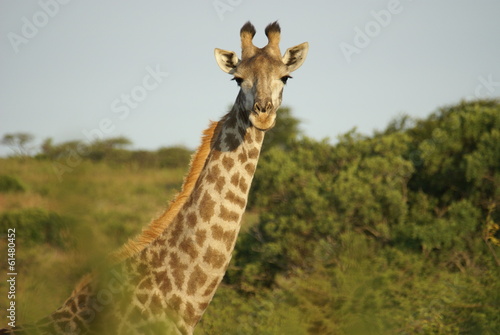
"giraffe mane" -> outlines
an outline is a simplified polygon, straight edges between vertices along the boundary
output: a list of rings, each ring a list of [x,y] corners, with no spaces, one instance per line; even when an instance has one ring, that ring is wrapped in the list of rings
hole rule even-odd
[[[187,200],[192,192],[203,168],[214,141],[220,131],[220,126],[221,121],[217,122],[211,122],[209,127],[203,133],[202,142],[195,153],[192,157],[189,171],[185,177],[181,190],[171,202],[167,209],[157,218],[152,221],[139,235],[125,243],[121,248],[109,255],[109,258],[112,263],[118,263],[140,252],[158,237],[173,220]]]

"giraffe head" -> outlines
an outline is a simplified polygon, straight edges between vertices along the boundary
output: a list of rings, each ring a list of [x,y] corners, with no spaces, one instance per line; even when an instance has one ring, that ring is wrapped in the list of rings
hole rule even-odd
[[[215,58],[220,68],[225,72],[231,74],[241,89],[239,97],[252,125],[261,130],[269,130],[274,126],[276,118],[276,111],[281,104],[283,88],[289,78],[291,78],[290,74],[302,65],[308,52],[308,42],[289,48],[282,57],[279,47],[280,35],[280,28],[277,21],[266,26],[265,33],[268,39],[268,44],[262,48],[254,46],[252,40],[256,32],[254,26],[248,21],[240,30],[242,50],[241,59],[233,52],[215,48]]]

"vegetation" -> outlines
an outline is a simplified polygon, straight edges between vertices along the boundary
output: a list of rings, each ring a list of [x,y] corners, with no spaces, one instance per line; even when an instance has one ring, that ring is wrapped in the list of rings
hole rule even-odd
[[[16,133],[12,134],[5,134],[0,142],[2,144],[7,146],[19,156],[29,156],[33,148],[28,144],[34,140],[33,135],[26,133]]]
[[[42,145],[41,152],[37,157],[40,158],[54,160],[57,164],[56,172],[63,174],[68,170],[72,170],[73,166],[78,164],[83,161],[88,161],[99,162],[104,161],[109,164],[130,165],[141,168],[185,168],[189,163],[192,152],[183,146],[178,146],[165,148],[161,148],[155,152],[140,150],[126,150],[126,147],[132,143],[125,137],[118,137],[103,140],[99,140],[89,143],[78,141],[71,141],[56,145],[54,145],[52,139],[46,139]]]
[[[386,129],[368,137],[353,131],[340,136],[336,144],[311,139],[301,134],[298,121],[286,110],[281,113],[276,128],[268,135],[251,191],[249,206],[230,267],[223,283],[197,329],[197,334],[496,334],[500,326],[500,118],[500,101],[488,100],[461,103],[440,109],[425,119],[418,120],[402,117],[391,122]],[[78,280],[102,254],[115,248],[139,231],[180,187],[187,164],[184,148],[167,148],[152,152],[136,152],[125,149],[128,141],[116,139],[108,143],[54,145],[48,140],[37,158],[10,158],[0,160],[0,184],[21,186],[0,186],[0,229],[4,235],[8,227],[18,227],[18,305],[23,307],[19,320],[38,318],[61,303]],[[6,242],[2,237],[0,251],[5,254]],[[6,296],[1,294],[0,305],[4,306]],[[0,291],[5,292],[2,279]],[[0,318],[5,319],[2,308]]]
[[[7,175],[0,175],[0,191],[1,193],[12,192],[23,192],[27,189],[26,188],[17,178]]]

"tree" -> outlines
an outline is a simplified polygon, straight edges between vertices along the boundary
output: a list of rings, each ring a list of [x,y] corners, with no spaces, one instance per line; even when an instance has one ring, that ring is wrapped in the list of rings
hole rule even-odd
[[[124,137],[116,137],[107,139],[97,140],[88,145],[88,152],[86,155],[88,158],[94,161],[100,161],[106,159],[117,161],[122,161],[127,159],[129,157],[123,152],[124,148],[132,143],[130,140]]]
[[[174,146],[168,147],[160,148],[156,153],[159,163],[159,167],[164,168],[184,168],[189,165],[190,159],[191,159],[192,151],[183,146]]]
[[[29,144],[34,141],[34,136],[28,133],[15,133],[11,134],[5,134],[1,142],[4,145],[8,146],[14,152],[16,156],[26,157],[31,155],[33,148]]]
[[[249,278],[271,284],[275,274],[289,271],[296,268],[306,268],[318,240],[336,240],[343,232],[354,231],[371,237],[381,245],[396,245],[402,248],[434,255],[436,261],[460,268],[465,261],[485,252],[484,246],[478,249],[474,244],[483,242],[483,230],[492,242],[498,230],[494,229],[500,220],[498,209],[500,194],[500,104],[487,101],[478,101],[445,108],[425,119],[409,123],[407,119],[391,124],[389,130],[369,137],[352,132],[342,135],[335,146],[305,138],[287,140],[286,146],[274,146],[262,155],[249,201],[249,207],[260,211],[259,223],[237,245],[237,262],[245,280]]]
[[[412,150],[407,157],[412,160],[416,170],[408,185],[412,195],[409,200],[411,224],[401,229],[409,239],[419,243],[427,252],[433,249],[466,252],[467,257],[472,257],[479,250],[471,247],[471,239],[478,238],[477,231],[485,231],[488,221],[493,228],[500,220],[500,164],[500,102],[493,100],[479,100],[471,102],[462,102],[458,105],[442,108],[426,119],[417,121],[414,127],[406,131],[412,139],[410,146]],[[463,241],[469,241],[467,246]]]
[[[353,231],[370,236],[383,244],[391,241],[390,229],[405,220],[407,209],[407,183],[413,171],[411,163],[402,157],[407,148],[408,138],[405,134],[397,133],[382,137],[368,138],[352,132],[342,137],[335,147],[324,141],[319,142],[306,138],[289,142],[287,150],[276,146],[263,155],[255,179],[249,204],[261,210],[259,222],[250,235],[246,235],[237,247],[238,256],[245,265],[241,267],[244,280],[254,280],[253,284],[271,285],[277,273],[286,273],[298,268],[307,269],[319,241],[336,241],[342,232]]]

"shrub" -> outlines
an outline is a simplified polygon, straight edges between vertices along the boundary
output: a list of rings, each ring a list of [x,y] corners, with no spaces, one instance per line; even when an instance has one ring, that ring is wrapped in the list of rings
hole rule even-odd
[[[20,180],[15,177],[14,177],[7,175],[0,175],[0,192],[4,193],[11,192],[22,192],[26,191],[26,187],[24,185]]]
[[[0,231],[6,231],[11,228],[16,228],[17,238],[28,244],[32,243],[37,244],[47,243],[59,247],[64,247],[68,245],[69,229],[74,226],[74,222],[71,218],[62,216],[56,213],[37,208],[27,208],[29,209],[15,210],[6,212],[0,215]]]
[[[173,147],[162,148],[158,150],[156,154],[158,159],[160,168],[182,168],[187,167],[189,163],[191,158],[192,152],[188,149],[182,146],[171,146]]]

